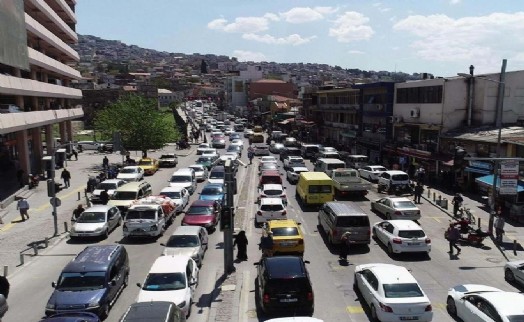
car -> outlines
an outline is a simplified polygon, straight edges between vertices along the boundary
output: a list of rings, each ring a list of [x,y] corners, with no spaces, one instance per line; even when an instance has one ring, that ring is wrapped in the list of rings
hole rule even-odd
[[[78,311],[74,311],[71,312],[58,313],[41,320],[38,322],[75,322],[79,321],[84,322],[101,322],[100,318],[94,313]],[[1,312],[0,313],[0,317],[2,317]]]
[[[236,146],[240,146],[242,150],[244,146],[244,145],[243,141],[240,139],[233,139],[235,140],[231,140],[230,145],[231,147],[231,145]]]
[[[225,195],[226,191],[224,185],[219,183],[209,183],[205,186],[204,186],[200,194],[199,200],[207,200],[218,201],[222,205],[225,200]]]
[[[269,198],[261,198],[258,207],[255,217],[255,226],[260,227],[264,223],[270,220],[274,220],[287,219],[287,214],[286,207],[282,198],[276,198],[273,197]]]
[[[235,133],[235,132],[234,128],[228,127],[229,128],[224,128],[224,133],[226,136],[230,136],[231,134]]]
[[[309,172],[309,170],[307,167],[303,166],[294,166],[292,167],[286,171],[286,177],[289,183],[295,184],[297,183],[300,176],[300,173],[305,172]]]
[[[148,273],[143,283],[136,283],[140,290],[136,302],[149,302],[162,301],[168,299],[176,304],[182,311],[187,318],[190,314],[194,295],[199,277],[199,269],[195,261],[188,256],[182,255],[175,255],[171,256],[161,256],[156,259]]]
[[[457,285],[449,289],[446,302],[446,308],[448,312],[452,317],[457,318],[464,322],[491,321],[503,322],[524,321],[524,294],[515,292],[507,292],[494,287],[476,284],[464,284]]]
[[[241,138],[241,137],[239,133],[231,133],[229,136],[230,142],[231,142],[238,139],[239,141]]]
[[[197,147],[196,153],[197,155],[201,155],[203,152],[212,147],[211,146],[209,143],[203,143],[201,144]]]
[[[279,312],[283,311],[287,314],[293,314],[302,313],[306,315],[312,315],[314,311],[314,293],[308,270],[306,266],[309,262],[304,260],[299,256],[284,255],[284,256],[263,257],[259,262],[255,263],[257,267],[256,287],[257,297],[259,301],[258,305],[264,313],[268,313]]]
[[[224,138],[222,137],[216,137],[212,139],[211,144],[213,148],[225,148],[226,144],[226,142]]]
[[[200,268],[208,246],[208,235],[207,231],[204,227],[196,226],[178,226],[165,244],[162,243],[159,245],[164,246],[163,255],[167,256],[178,255],[183,255],[190,256],[197,264]]]
[[[127,182],[140,181],[144,179],[144,171],[141,167],[137,166],[126,166],[121,169],[118,174],[116,179],[121,179],[126,181]]]
[[[418,220],[421,218],[421,214],[420,210],[413,201],[407,198],[403,197],[384,197],[371,202],[371,210],[380,214],[384,216],[387,220],[401,219]]]
[[[378,181],[378,179],[381,173],[388,170],[385,167],[377,165],[373,165],[371,166],[366,166],[359,169],[358,170],[360,177],[368,180],[374,182]]]
[[[254,134],[254,131],[251,129],[246,129],[244,132],[244,138],[248,138]]]
[[[259,161],[259,171],[264,164],[271,163],[276,165],[277,163],[277,159],[273,156],[262,156]]]
[[[221,206],[212,200],[195,200],[190,206],[183,217],[181,225],[201,226],[205,228],[209,231],[215,230],[219,220],[220,220],[220,210]]]
[[[510,282],[511,283],[517,283],[524,286],[524,260],[517,260],[515,261],[511,261],[506,263],[504,267],[504,274],[506,281]]]
[[[372,234],[375,239],[387,247],[388,254],[396,254],[410,252],[423,252],[428,254],[431,250],[431,240],[420,226],[416,223],[410,220],[400,220],[388,220],[376,223],[372,226]]]
[[[200,148],[199,154],[197,154],[203,156],[212,155],[220,155],[220,154],[217,149],[212,147],[207,147],[209,148]]]
[[[270,152],[273,153],[277,154],[281,152],[284,148],[284,144],[275,142],[274,142],[270,144],[269,149]]]
[[[70,238],[95,237],[100,237],[107,239],[112,230],[121,225],[122,221],[121,211],[116,206],[104,205],[94,205],[94,206],[87,208],[76,220],[72,226],[70,232]]]
[[[116,189],[127,183],[125,180],[119,179],[107,179],[97,185],[93,191],[90,199],[93,204],[96,204],[101,203],[100,197],[100,193],[105,190],[107,189],[107,192],[110,198],[114,193]]]
[[[81,141],[77,142],[78,151],[89,150],[93,150],[97,151],[101,148],[102,144],[101,142],[89,141]]]
[[[301,166],[305,167],[305,162],[303,158],[299,156],[294,156],[290,155],[285,158],[283,163],[284,165],[284,169],[286,170],[292,167],[297,166]]]
[[[242,153],[242,147],[238,145],[229,145],[226,151],[228,152],[232,152],[236,153],[238,157],[241,157]]]
[[[283,142],[284,146],[289,147],[297,146],[298,144],[298,142],[296,138],[291,137],[287,137]]]
[[[264,230],[267,232],[271,231],[273,238],[273,255],[288,254],[296,254],[302,256],[305,248],[304,243],[304,237],[298,222],[292,219],[285,220],[271,220],[266,223]]]
[[[182,187],[165,187],[160,191],[159,195],[161,195],[165,196],[169,198],[174,202],[176,203],[176,213],[181,213],[185,208],[189,202],[190,194],[187,189],[186,189]]]
[[[157,159],[151,158],[143,158],[138,161],[138,166],[144,170],[144,174],[147,175],[152,175],[156,173],[158,171],[159,167],[159,163]]]
[[[259,181],[258,187],[260,188],[265,184],[281,184],[282,186],[282,178],[280,172],[276,170],[264,170],[260,172]]]
[[[270,154],[269,150],[267,145],[254,145],[254,155],[257,156],[269,156]]]
[[[389,193],[410,193],[411,189],[409,185],[410,183],[410,179],[408,174],[402,171],[396,170],[389,170],[381,173],[378,178],[378,186],[377,188],[378,192],[385,191]]]
[[[159,166],[160,167],[175,167],[178,163],[178,158],[176,154],[174,153],[163,153],[158,160]]]
[[[257,201],[258,202],[260,202],[261,198],[281,198],[284,202],[284,204],[287,204],[287,198],[286,194],[285,189],[281,184],[264,184],[258,191],[259,195]]]
[[[300,149],[296,147],[284,147],[280,152],[279,157],[280,161],[284,162],[285,158],[286,158],[289,156],[301,156],[301,149]]]
[[[198,164],[202,165],[208,169],[209,170],[213,165],[213,163],[217,160],[213,157],[209,156],[201,156],[196,160],[196,164]]]
[[[225,184],[225,170],[224,166],[214,166],[211,170],[208,177],[208,182],[211,183]]]
[[[192,164],[194,165],[189,165],[188,168],[190,168],[194,170],[195,172],[195,176],[197,180],[197,181],[201,182],[206,180],[208,176],[208,171],[207,167],[201,164]]]
[[[369,307],[371,321],[411,321],[428,322],[433,320],[433,312],[431,302],[411,273],[404,267],[391,264],[377,263],[372,263],[355,266],[353,287],[355,291]]]

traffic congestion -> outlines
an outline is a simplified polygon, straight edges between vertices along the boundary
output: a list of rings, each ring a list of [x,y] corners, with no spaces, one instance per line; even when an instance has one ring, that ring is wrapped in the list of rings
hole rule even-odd
[[[209,321],[216,297],[215,289],[222,275],[223,237],[220,231],[221,216],[227,192],[224,164],[230,159],[234,165],[236,183],[234,188],[235,228],[235,264],[239,297],[237,321],[265,321],[286,317],[295,317],[294,321],[513,321],[524,321],[524,295],[518,292],[524,283],[524,261],[504,263],[497,260],[499,254],[489,239],[468,244],[469,233],[477,230],[475,219],[460,215],[450,219],[424,199],[416,198],[420,193],[419,185],[426,187],[423,177],[411,178],[400,169],[387,169],[360,156],[345,155],[333,148],[312,142],[302,143],[276,129],[269,133],[261,125],[251,125],[246,120],[215,110],[212,105],[187,102],[182,111],[198,135],[188,156],[178,155],[188,141],[147,153],[147,157],[126,164],[114,178],[99,183],[90,194],[91,205],[73,216],[68,240],[54,247],[52,255],[35,261],[33,268],[44,267],[37,281],[25,281],[25,290],[38,289],[37,295],[25,294],[35,306],[25,314],[21,312],[6,315],[4,322],[31,315],[29,320],[60,321],[59,317],[76,314],[85,321]],[[10,312],[19,310],[13,303]]]

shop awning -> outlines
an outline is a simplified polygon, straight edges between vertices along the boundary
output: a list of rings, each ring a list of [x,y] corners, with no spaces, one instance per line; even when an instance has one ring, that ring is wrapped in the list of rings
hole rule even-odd
[[[464,171],[469,172],[482,174],[486,175],[490,175],[492,172],[490,170],[482,169],[474,167],[466,167],[464,170]],[[493,179],[494,178],[490,179],[493,180]]]
[[[476,182],[482,185],[489,186],[487,187],[492,187],[493,185],[493,175],[489,175],[481,177],[475,179]],[[518,181],[517,192],[519,193],[524,191],[524,182],[520,181]],[[497,178],[497,181],[496,186],[498,190],[500,187],[500,178]]]

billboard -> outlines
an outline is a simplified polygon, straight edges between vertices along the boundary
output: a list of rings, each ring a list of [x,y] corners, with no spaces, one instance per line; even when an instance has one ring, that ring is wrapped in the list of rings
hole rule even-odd
[[[517,189],[519,174],[519,161],[515,160],[509,160],[505,161],[500,161],[500,182],[499,195],[517,195]]]
[[[27,43],[27,34],[25,25],[24,2],[23,0],[0,0],[0,63],[13,67],[25,70],[30,70],[29,65]]]

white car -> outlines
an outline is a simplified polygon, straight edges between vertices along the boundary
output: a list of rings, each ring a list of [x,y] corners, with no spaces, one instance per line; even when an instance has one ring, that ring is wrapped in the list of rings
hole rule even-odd
[[[100,193],[106,189],[108,193],[109,197],[113,196],[115,190],[126,183],[127,183],[127,181],[120,179],[107,179],[109,180],[105,180],[97,185],[95,189],[92,193],[90,199],[93,204],[101,203],[100,198]]]
[[[371,210],[379,213],[384,216],[388,220],[402,219],[413,220],[419,220],[421,217],[421,213],[419,208],[415,205],[413,201],[407,198],[403,197],[385,197],[371,202]]]
[[[255,133],[254,132],[252,129],[246,129],[244,132],[244,138],[247,138]]]
[[[187,166],[195,171],[195,177],[197,180],[198,181],[204,181],[207,179],[208,175],[208,171],[206,167],[201,164],[193,164],[189,166]]]
[[[389,254],[394,254],[409,252],[422,252],[429,253],[431,250],[431,241],[420,226],[416,223],[410,220],[387,220],[373,224],[372,231],[373,237],[386,246]]]
[[[259,161],[259,171],[264,164],[269,163],[278,164],[278,163],[277,159],[273,156],[262,156]]]
[[[285,189],[281,184],[264,184],[260,190],[259,188],[259,195],[257,201],[258,203],[263,198],[281,198],[284,202],[285,206],[287,203],[287,198],[286,194]]]
[[[197,148],[196,153],[197,155],[201,155],[204,151],[209,151],[207,150],[211,148],[211,145],[208,143],[204,143],[200,144]]]
[[[410,321],[427,322],[432,321],[433,317],[432,305],[429,299],[420,287],[417,281],[405,267],[390,264],[376,263],[355,266],[354,287],[355,292],[360,294],[370,309],[371,320],[384,322],[395,321]]]
[[[305,162],[303,158],[299,156],[287,156],[284,160],[283,165],[284,163],[284,169],[287,169],[294,166],[305,166]]]
[[[128,182],[139,181],[144,179],[144,171],[141,167],[137,166],[126,166],[120,170],[117,176],[117,179],[121,179],[124,180]]]
[[[241,147],[242,149],[244,145],[243,140],[239,139],[235,139],[231,141],[230,144],[231,145],[236,145]]]
[[[381,173],[385,171],[388,171],[385,167],[376,165],[371,165],[373,166],[366,166],[359,169],[358,169],[360,177],[368,180],[369,181],[374,181],[372,182],[378,181],[378,179]]]
[[[298,166],[300,167],[292,167],[286,171],[286,176],[289,183],[295,184],[298,182],[300,175],[300,173],[305,172],[309,172],[309,170],[307,167],[303,166]]]
[[[197,226],[178,226],[165,244],[161,243],[161,245],[165,247],[163,251],[163,255],[171,256],[174,255],[183,255],[191,257],[197,264],[200,267],[208,247],[208,233],[205,227]]]
[[[278,220],[287,219],[287,213],[286,208],[284,202],[281,198],[261,198],[259,203],[258,210],[255,216],[255,226],[258,227],[264,223],[270,220]]]
[[[504,267],[504,274],[506,281],[510,282],[511,283],[517,283],[523,286],[524,286],[524,260],[517,260],[515,261],[507,262]]]
[[[175,202],[177,206],[176,209],[176,213],[179,213],[183,211],[189,202],[190,194],[187,190],[187,189],[180,187],[165,187],[160,191],[159,195],[162,195],[168,197],[174,202]]]
[[[121,225],[122,221],[122,217],[120,211],[116,206],[104,205],[96,205],[86,209],[76,220],[72,226],[70,232],[70,238],[93,237],[101,237],[106,240],[112,230]]]
[[[464,322],[492,321],[505,322],[524,321],[524,294],[515,292],[508,292],[489,286],[473,284],[464,284],[455,286],[449,289],[446,305],[447,311],[451,316],[460,318]]]
[[[143,302],[166,301],[175,303],[182,311],[186,317],[190,316],[193,299],[199,276],[199,270],[196,264],[189,256],[177,255],[175,256],[161,256],[155,260],[143,284],[137,284],[141,289],[137,297],[136,302]]]

